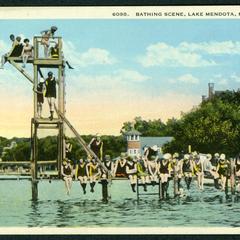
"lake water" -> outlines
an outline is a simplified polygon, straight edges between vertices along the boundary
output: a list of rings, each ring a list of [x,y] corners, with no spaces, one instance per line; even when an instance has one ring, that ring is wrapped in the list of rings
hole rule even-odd
[[[107,203],[103,203],[101,199],[101,185],[97,183],[94,193],[90,193],[89,184],[87,187],[87,194],[84,196],[78,182],[73,183],[72,191],[70,196],[66,195],[63,181],[55,180],[50,183],[46,180],[40,181],[38,185],[39,191],[39,199],[36,203],[31,201],[31,182],[28,180],[5,180],[0,182],[0,193],[1,197],[0,204],[0,227],[41,227],[45,226],[54,227],[155,227],[206,227],[240,227],[240,196],[236,195],[227,199],[224,193],[216,190],[211,186],[205,186],[204,192],[200,192],[196,187],[196,183],[194,182],[189,192],[186,192],[186,196],[177,199],[171,198],[165,201],[159,201],[157,196],[142,196],[138,202],[136,194],[131,191],[128,180],[124,180],[114,181],[110,188],[111,196],[111,200]],[[148,186],[148,192],[157,192],[157,187]],[[173,196],[172,186],[170,184],[169,193]]]

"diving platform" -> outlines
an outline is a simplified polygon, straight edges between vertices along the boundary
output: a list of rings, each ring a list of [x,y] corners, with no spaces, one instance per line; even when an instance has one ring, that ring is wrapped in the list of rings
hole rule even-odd
[[[40,58],[35,59],[33,58],[28,58],[27,63],[35,65],[38,65],[39,68],[56,68],[60,65],[64,65],[64,61],[61,59],[55,59],[50,57],[46,59]],[[22,58],[23,57],[7,57],[7,59],[9,62],[14,61],[16,63],[23,63]]]

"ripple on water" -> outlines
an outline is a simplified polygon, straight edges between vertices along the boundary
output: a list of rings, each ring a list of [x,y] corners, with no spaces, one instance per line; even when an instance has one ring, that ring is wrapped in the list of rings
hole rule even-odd
[[[112,199],[106,204],[101,201],[101,189],[97,184],[95,194],[88,193],[83,196],[78,185],[74,185],[70,196],[66,196],[64,190],[62,181],[57,181],[52,184],[48,184],[42,181],[40,185],[39,197],[39,201],[34,202],[30,201],[31,197],[31,188],[29,183],[24,184],[24,181],[4,181],[4,186],[0,181],[0,193],[6,197],[1,200],[1,213],[0,226],[18,226],[41,227],[45,226],[68,227],[169,227],[173,226],[186,227],[200,226],[217,227],[223,226],[236,227],[240,227],[240,196],[226,198],[225,194],[206,186],[203,192],[198,191],[193,183],[191,191],[186,191],[186,196],[179,198],[173,198],[170,191],[170,198],[165,201],[159,201],[156,196],[145,196],[137,200],[136,197],[130,190],[129,184],[124,181],[115,182],[111,187],[111,191]],[[7,189],[12,189],[11,195]]]

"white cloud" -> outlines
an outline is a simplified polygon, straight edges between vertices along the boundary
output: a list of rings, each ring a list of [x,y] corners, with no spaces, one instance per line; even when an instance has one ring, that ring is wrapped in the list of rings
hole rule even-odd
[[[208,54],[213,54],[211,55],[220,54],[240,54],[240,42],[226,41],[221,42],[211,41],[211,42],[191,43],[183,42],[179,44],[179,48],[185,51],[198,52],[196,51],[204,52]]]
[[[91,89],[101,88],[105,90],[107,89],[111,89],[116,87],[128,85],[136,82],[142,82],[146,81],[150,79],[150,77],[142,74],[137,71],[128,69],[122,69],[115,71],[110,74],[103,74],[99,75],[93,74],[80,74],[69,77],[71,82],[74,84],[80,83],[78,84],[81,88],[83,86],[88,88]]]
[[[143,82],[150,79],[150,77],[142,74],[137,71],[131,70],[121,69],[123,70],[119,70],[114,73],[115,77],[120,81],[124,81],[137,82]]]
[[[190,74],[186,74],[184,75],[177,77],[179,78],[173,79],[169,79],[169,82],[172,83],[178,83],[180,82],[190,84],[197,84],[199,83],[199,79]]]
[[[240,81],[240,76],[236,75],[236,73],[235,73],[231,75],[231,79],[234,80],[234,81],[239,83]]]
[[[97,48],[90,48],[85,52],[79,52],[72,42],[68,41],[67,41],[63,43],[63,48],[64,54],[67,60],[73,65],[77,65],[81,67],[86,67],[92,65],[111,65],[117,62],[117,61],[110,53],[110,52],[105,49]]]
[[[166,66],[175,67],[179,66],[188,67],[202,67],[216,65],[216,63],[212,60],[207,60],[203,58],[200,54],[193,52],[192,52],[187,49],[180,46],[175,47],[162,42],[148,46],[147,51],[145,55],[138,58],[138,60],[144,67],[159,66]]]
[[[228,84],[228,80],[224,78],[220,79],[218,79],[217,82],[219,85],[227,85]]]
[[[173,46],[163,42],[156,43],[151,45],[147,47],[145,55],[139,57],[138,60],[144,67],[159,66],[166,66],[175,67],[179,66],[188,67],[202,67],[216,65],[216,62],[213,60],[208,58],[213,55],[231,55],[240,54],[240,42],[226,41],[220,42],[213,41],[209,42],[191,43],[185,42],[181,42],[178,46]],[[207,59],[207,55],[209,55]]]

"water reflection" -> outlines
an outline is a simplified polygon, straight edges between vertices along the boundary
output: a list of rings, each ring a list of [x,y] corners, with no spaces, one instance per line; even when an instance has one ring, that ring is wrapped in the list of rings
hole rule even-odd
[[[29,221],[28,226],[31,227],[36,227],[40,225],[41,221],[41,214],[39,210],[39,205],[38,201],[29,201],[29,202],[31,206],[30,210],[32,210],[27,215],[29,219]]]

